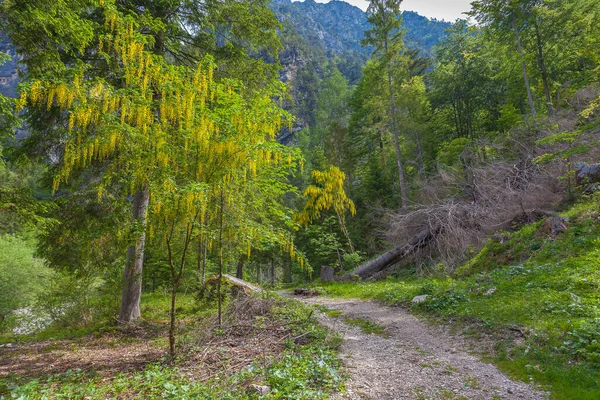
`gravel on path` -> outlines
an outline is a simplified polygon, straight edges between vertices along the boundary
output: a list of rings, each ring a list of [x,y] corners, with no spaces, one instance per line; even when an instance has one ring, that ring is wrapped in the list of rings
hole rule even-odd
[[[374,302],[351,299],[333,299],[320,297],[296,298],[307,304],[324,306],[331,310],[339,310],[343,314],[337,317],[330,317],[323,313],[318,313],[322,324],[341,335],[343,342],[340,349],[340,356],[350,377],[345,394],[338,395],[337,399],[436,399],[491,399],[520,399],[535,400],[548,398],[547,393],[536,390],[532,385],[513,381],[492,365],[481,361],[473,352],[463,337],[450,334],[445,327],[425,323],[402,308],[382,306]],[[386,328],[386,335],[365,334],[360,328],[344,322],[344,317],[366,319]]]

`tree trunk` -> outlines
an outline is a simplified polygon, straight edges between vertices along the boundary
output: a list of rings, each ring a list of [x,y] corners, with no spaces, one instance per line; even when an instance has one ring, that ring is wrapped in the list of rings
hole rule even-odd
[[[218,308],[218,323],[220,327],[222,324],[222,289],[223,267],[223,224],[224,202],[224,192],[222,188],[221,193],[221,201],[220,218],[219,241],[219,255],[218,262],[219,272],[217,286]]]
[[[530,105],[531,114],[534,118],[537,114],[533,102],[533,98],[530,86],[529,79],[527,71],[527,68],[522,47],[520,35],[517,24],[516,17],[513,12],[512,18],[513,26],[515,32],[517,44],[517,48],[519,53],[522,65],[523,72],[526,90],[527,92],[529,107]]]
[[[337,215],[341,230],[346,239],[351,253],[355,253],[355,250],[346,227],[343,215],[339,213],[336,213]]]
[[[128,248],[127,255],[127,261],[124,273],[124,284],[123,288],[121,306],[118,320],[120,324],[128,324],[133,323],[140,318],[140,303],[142,288],[142,276],[144,256],[144,251],[147,221],[146,217],[150,194],[148,184],[141,189],[134,196],[132,208],[133,214],[133,220],[139,230],[139,235],[136,239],[136,243]]]
[[[203,246],[202,235],[200,235],[198,239],[198,243],[197,264],[197,281],[203,285],[204,284],[203,261]]]
[[[271,261],[270,278],[271,287],[275,285],[275,265],[274,258],[272,258]]]
[[[395,104],[395,98],[393,90],[393,82],[391,69],[391,65],[387,65],[387,70],[388,84],[390,92],[390,111],[392,119],[392,130],[395,141],[395,146],[399,176],[401,199],[401,206],[402,210],[407,210],[407,189],[403,169],[403,165],[399,139],[398,125],[397,120]],[[388,41],[386,37],[384,44],[385,54],[388,55]]]
[[[417,156],[419,172],[420,175],[423,180],[424,184],[428,183],[427,173],[426,172],[423,153],[421,141],[421,136],[419,132],[417,131],[415,135],[416,142],[417,146]]]
[[[244,256],[241,256],[238,262],[236,270],[236,278],[243,280],[243,272],[244,260]]]
[[[537,49],[538,61],[539,66],[543,84],[545,95],[548,111],[549,116],[553,116],[554,112],[550,89],[548,74],[547,70],[543,51],[542,40],[539,28],[538,22],[535,22],[535,28]]]
[[[362,280],[366,280],[383,270],[392,266],[405,257],[428,244],[433,239],[434,235],[430,229],[425,229],[405,243],[400,245],[372,260],[367,262],[350,274],[340,277],[335,280],[353,280],[356,275]]]
[[[254,285],[241,279],[236,278],[227,274],[224,274],[223,277],[226,280],[232,285],[244,290],[245,293],[250,294],[256,292],[260,292],[263,290],[258,286]]]
[[[321,282],[330,282],[334,280],[334,270],[332,267],[328,266],[321,266],[320,277]]]
[[[288,261],[287,260],[284,264],[284,282],[286,283],[290,283],[292,282],[292,278],[291,263]]]
[[[206,275],[207,261],[208,249],[207,242],[204,242],[203,256],[202,261],[202,282],[203,286],[206,281]]]
[[[170,322],[169,335],[169,357],[171,362],[173,362],[175,357],[175,333],[176,311],[176,301],[177,289],[178,289],[177,285],[173,285],[172,289],[171,304]]]

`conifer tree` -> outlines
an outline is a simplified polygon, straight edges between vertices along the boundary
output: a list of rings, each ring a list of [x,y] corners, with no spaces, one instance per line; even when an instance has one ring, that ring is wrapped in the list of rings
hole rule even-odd
[[[394,74],[393,69],[398,62],[404,46],[403,41],[402,18],[400,8],[402,0],[371,0],[367,10],[368,20],[373,28],[365,32],[364,44],[374,46],[374,54],[384,67],[386,72],[389,100],[388,106],[390,115],[392,134],[394,138],[401,195],[401,209],[407,209],[408,196],[400,144],[398,113],[394,91]]]

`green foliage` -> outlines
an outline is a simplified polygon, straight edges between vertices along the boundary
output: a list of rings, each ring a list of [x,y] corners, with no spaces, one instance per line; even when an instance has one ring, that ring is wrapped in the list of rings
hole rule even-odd
[[[458,138],[448,142],[444,143],[438,153],[437,158],[437,162],[443,166],[456,167],[461,165],[461,157],[466,149],[470,144],[470,140],[467,138]]]
[[[32,306],[36,300],[45,290],[52,275],[52,271],[45,267],[42,261],[34,258],[35,244],[33,240],[11,235],[0,235],[0,331],[5,330],[16,317],[12,312],[18,309]]]
[[[364,255],[359,252],[355,252],[353,253],[344,253],[343,255],[344,265],[344,269],[347,271],[352,271],[356,269],[364,260]]]

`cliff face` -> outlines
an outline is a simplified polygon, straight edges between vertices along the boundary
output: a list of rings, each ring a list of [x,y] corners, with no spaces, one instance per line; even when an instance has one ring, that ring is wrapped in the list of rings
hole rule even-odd
[[[11,44],[8,38],[0,33],[0,52],[8,54],[12,59],[0,66],[0,94],[9,97],[16,97],[16,88],[18,84],[18,71],[17,66],[19,58],[14,48]]]
[[[356,51],[361,54],[368,55],[370,51],[362,47],[360,43],[363,37],[363,33],[368,27],[365,13],[358,8],[342,1],[332,1],[326,4],[317,3],[313,0],[308,0],[301,2],[292,2],[288,0],[274,0],[271,8],[280,21],[289,23],[309,45],[322,47],[323,49],[337,53],[350,52]]]
[[[290,0],[274,0],[270,7],[281,21],[292,26],[309,45],[321,47],[326,50],[338,54],[356,52],[366,58],[371,53],[371,49],[362,46],[361,41],[364,36],[363,32],[369,28],[365,12],[360,9],[343,1],[334,0],[327,3],[317,3],[313,0],[309,0],[294,2]],[[407,47],[420,50],[423,55],[430,55],[433,47],[443,39],[445,35],[444,31],[452,25],[448,22],[429,19],[411,11],[403,12],[404,25],[406,30],[405,39]]]

